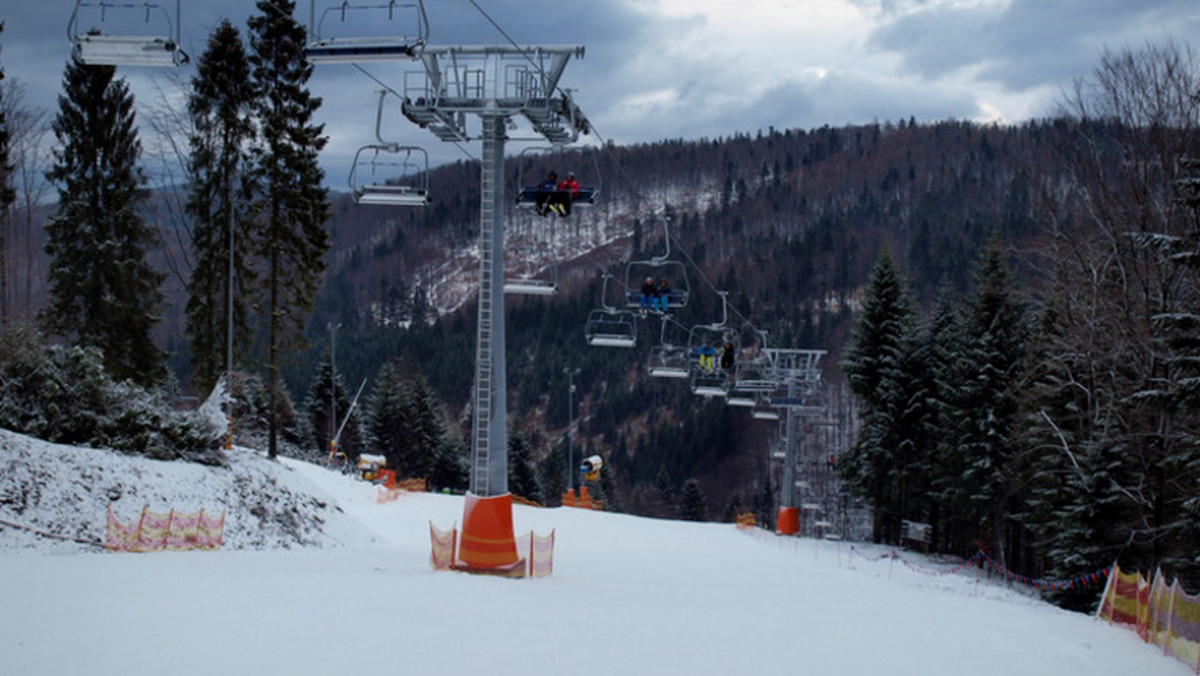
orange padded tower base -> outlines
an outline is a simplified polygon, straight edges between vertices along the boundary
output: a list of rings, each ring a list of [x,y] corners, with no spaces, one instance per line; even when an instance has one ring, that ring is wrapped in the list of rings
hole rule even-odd
[[[521,563],[517,550],[513,527],[511,493],[490,497],[481,497],[467,492],[465,497],[464,512],[458,555],[463,567],[472,570],[502,572]]]
[[[798,516],[799,512],[798,508],[794,507],[780,507],[778,513],[776,533],[784,535],[797,535],[799,528],[799,520]]]

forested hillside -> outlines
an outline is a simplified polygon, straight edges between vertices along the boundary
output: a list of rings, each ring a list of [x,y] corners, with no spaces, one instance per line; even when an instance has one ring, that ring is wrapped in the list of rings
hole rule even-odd
[[[582,338],[589,311],[601,304],[601,274],[612,273],[611,285],[623,285],[635,263],[666,252],[662,226],[653,211],[667,210],[671,257],[686,273],[693,301],[677,318],[684,327],[721,320],[720,290],[728,292],[728,326],[764,330],[776,347],[827,349],[825,377],[836,386],[843,381],[836,367],[870,268],[886,245],[911,274],[915,295],[928,305],[940,285],[965,294],[977,254],[992,233],[1012,243],[1014,252],[1037,232],[1034,209],[1039,187],[1061,181],[1048,150],[1070,138],[1070,127],[1049,122],[1002,128],[954,121],[920,126],[911,120],[858,127],[765,131],[732,138],[604,148],[555,157],[558,168],[575,167],[584,183],[602,181],[601,204],[556,223],[555,241],[563,292],[553,299],[515,298],[508,305],[510,411],[538,457],[560,466],[546,476],[546,495],[558,495],[566,452],[560,450],[569,418],[566,368],[577,368],[577,447],[609,458],[612,500],[622,508],[656,514],[670,513],[670,502],[687,478],[699,478],[714,519],[736,501],[771,513],[767,443],[778,432],[743,412],[692,396],[685,387],[644,377],[646,350],[660,338],[658,321],[642,321],[640,348],[630,351],[589,347]],[[336,201],[330,228],[335,249],[310,332],[314,347],[307,362],[291,370],[292,392],[304,392],[318,362],[329,359],[329,325],[338,324],[335,361],[351,391],[388,359],[400,359],[409,373],[421,373],[459,421],[470,391],[475,320],[470,263],[478,219],[478,166],[462,162],[437,169],[431,178],[432,205],[419,211],[356,206],[344,197]],[[544,158],[508,169],[510,191],[541,178]],[[528,212],[513,210],[508,228],[518,235],[530,225]]]

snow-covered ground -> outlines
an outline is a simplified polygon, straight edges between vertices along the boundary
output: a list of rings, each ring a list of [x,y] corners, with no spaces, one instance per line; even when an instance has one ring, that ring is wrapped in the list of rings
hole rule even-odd
[[[1021,676],[1189,674],[1190,670],[1123,630],[1062,610],[987,580],[977,583],[971,571],[937,575],[951,566],[904,555],[919,571],[889,560],[873,560],[882,550],[843,543],[784,538],[727,524],[677,522],[562,508],[513,507],[516,532],[556,533],[553,574],[548,578],[515,580],[431,570],[429,524],[448,529],[461,519],[462,497],[407,493],[395,502],[378,504],[376,487],[316,466],[287,459],[271,462],[256,451],[235,448],[227,468],[209,468],[126,457],[104,451],[56,446],[0,430],[0,520],[82,540],[101,540],[109,503],[122,520],[132,519],[145,504],[153,511],[227,510],[225,546],[221,551],[118,554],[0,524],[0,674],[110,674],[288,674],[751,674]]]

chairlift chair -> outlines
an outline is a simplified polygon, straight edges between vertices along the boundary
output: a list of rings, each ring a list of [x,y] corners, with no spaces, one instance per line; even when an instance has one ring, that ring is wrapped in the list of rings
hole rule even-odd
[[[656,283],[662,279],[667,279],[669,286],[668,301],[667,306],[668,310],[686,307],[690,294],[690,287],[685,265],[680,261],[670,259],[670,236],[667,226],[667,219],[659,216],[663,225],[665,252],[660,256],[655,256],[647,260],[630,261],[626,266],[625,277],[626,307],[639,309],[643,308],[642,279],[651,278]]]
[[[585,337],[589,345],[600,347],[609,347],[632,348],[637,344],[637,316],[633,313],[610,306],[605,303],[607,286],[610,276],[606,274],[603,281],[601,297],[602,303],[601,307],[590,311],[585,330]]]
[[[423,148],[412,146],[402,146],[395,144],[370,144],[360,148],[356,153],[348,181],[355,203],[367,205],[396,206],[425,206],[429,201],[429,176],[427,152]],[[366,182],[361,180],[357,168],[362,165],[369,166],[371,176],[386,166],[392,170],[383,182]],[[385,161],[380,159],[380,155],[395,155],[398,159]],[[365,151],[372,153],[370,160],[360,160]]]
[[[586,338],[589,345],[601,347],[612,347],[631,348],[636,345],[636,317],[630,313],[610,308],[599,308],[592,311],[589,315],[586,331]]]
[[[511,244],[506,240],[506,248],[516,248],[514,259],[511,263],[506,260],[506,271],[504,289],[505,294],[515,294],[547,296],[556,294],[558,280],[553,221],[549,222],[548,237],[541,230],[542,220],[530,216],[522,224]]]
[[[563,152],[562,143],[547,147],[533,147],[524,149],[518,159],[517,166],[518,181],[522,175],[534,175],[539,182],[551,171],[555,171],[561,177],[565,177],[568,169],[561,167],[554,167],[548,162],[531,162],[528,156],[532,155],[553,153],[561,159]],[[586,184],[581,182],[579,194],[571,203],[572,209],[594,207],[601,192],[601,179],[596,152],[591,152],[593,180]],[[518,209],[531,210],[536,207],[540,192],[539,184],[521,185],[518,190],[515,205]],[[532,168],[542,169],[541,174],[530,174]]]
[[[731,389],[734,393],[746,395],[766,394],[774,391],[781,385],[772,358],[772,353],[765,349],[767,344],[765,332],[757,331],[758,336],[757,343],[757,351],[752,355],[741,354],[737,360]]]
[[[690,380],[692,393],[698,396],[709,397],[727,397],[729,393],[729,379],[728,374],[718,368],[710,371],[696,367],[692,372]]]
[[[687,345],[677,345],[667,340],[667,325],[673,321],[667,316],[663,316],[659,343],[651,348],[648,363],[648,372],[651,377],[685,379],[689,377],[691,369]]]
[[[693,394],[708,397],[717,396],[724,397],[729,394],[730,376],[717,362],[715,346],[723,342],[726,334],[727,309],[726,300],[727,292],[719,291],[722,301],[722,318],[718,323],[695,325],[689,332],[688,349],[689,358],[695,356],[691,363],[691,387]],[[714,347],[713,363],[707,366],[703,364],[700,355],[702,347],[710,346]]]
[[[405,60],[415,59],[428,40],[429,26],[422,0],[415,2],[398,2],[391,0],[385,4],[359,4],[343,1],[333,6],[325,7],[318,18],[316,0],[310,3],[310,39],[305,48],[305,54],[308,60],[315,63],[350,63]],[[330,36],[326,31],[325,20],[335,13],[342,24],[347,24],[348,13],[356,10],[387,10],[386,22],[376,19],[366,19],[371,27],[392,22],[398,11],[412,17],[411,23],[406,26],[405,34],[377,37],[354,36],[340,37]]]
[[[179,48],[179,0],[176,0],[174,20],[169,12],[160,5],[149,2],[138,3],[90,2],[77,1],[68,26],[68,37],[72,44],[72,53],[79,62],[88,65],[123,66],[180,66],[189,62],[188,55]],[[107,34],[94,27],[82,31],[80,9],[98,9],[100,23],[106,22],[108,9],[143,9],[144,13],[143,23],[152,24],[152,17],[161,16],[161,21],[155,22],[159,28],[165,28],[165,34],[129,34],[121,35]]]

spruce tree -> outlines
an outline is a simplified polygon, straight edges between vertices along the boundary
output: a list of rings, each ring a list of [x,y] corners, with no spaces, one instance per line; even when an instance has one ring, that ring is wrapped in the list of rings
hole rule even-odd
[[[407,470],[403,450],[410,426],[408,419],[410,404],[410,395],[407,387],[401,379],[392,361],[387,361],[379,369],[374,380],[367,416],[369,447],[373,453],[384,456],[390,469],[397,470],[398,476],[405,477]]]
[[[190,181],[186,209],[192,220],[192,246],[195,262],[189,281],[185,331],[189,340],[194,388],[207,393],[226,369],[231,295],[232,299],[234,346],[244,352],[249,340],[249,314],[254,278],[249,255],[253,223],[252,181],[248,165],[249,144],[255,131],[250,113],[254,95],[248,63],[239,31],[225,20],[211,34],[206,51],[199,58],[188,104],[193,130],[189,137],[190,151],[188,162]]]
[[[467,489],[469,478],[469,449],[463,441],[446,435],[442,439],[438,446],[433,467],[428,479],[428,484],[431,489],[438,490],[463,491]]]
[[[423,376],[417,375],[410,384],[410,397],[407,405],[409,425],[407,464],[412,477],[426,477],[432,472],[438,451],[446,434],[435,393],[429,387]]]
[[[976,272],[975,288],[966,324],[968,337],[960,366],[952,383],[943,439],[952,439],[955,447],[942,454],[961,468],[962,502],[953,506],[976,531],[976,539],[987,545],[993,555],[1005,561],[1012,524],[1009,519],[1020,482],[1022,455],[1014,437],[1027,337],[1024,306],[1017,298],[1005,264],[999,239],[992,239]]]
[[[699,481],[694,478],[690,478],[683,483],[681,491],[681,501],[679,509],[680,518],[689,521],[707,521],[707,501]]]
[[[144,175],[137,163],[141,153],[131,95],[126,81],[115,79],[115,66],[88,66],[71,59],[65,69],[58,114],[52,125],[58,142],[47,178],[58,187],[58,211],[48,220],[46,250],[52,259],[48,274],[49,300],[40,317],[49,332],[73,339],[80,345],[102,349],[105,367],[114,377],[148,385],[165,375],[164,353],[151,341],[150,334],[163,300],[159,288],[165,276],[147,263],[147,250],[158,243],[157,231],[147,225],[139,211],[148,196]]]
[[[510,492],[514,495],[539,503],[543,503],[543,494],[537,479],[537,473],[532,461],[530,445],[520,433],[510,435],[508,443],[508,481]]]
[[[907,439],[910,434],[922,434],[919,419],[910,427],[906,419],[911,401],[921,398],[919,392],[923,378],[914,372],[919,364],[907,358],[917,346],[915,313],[906,282],[889,251],[885,249],[875,264],[863,301],[863,312],[856,325],[853,344],[849,347],[840,365],[848,380],[852,392],[862,400],[859,436],[855,444],[842,458],[838,470],[848,489],[864,499],[873,509],[873,538],[877,541],[895,541],[899,535],[900,522],[905,516],[904,479],[911,477],[908,459],[915,454],[929,452],[922,441]],[[914,461],[913,468],[922,464]]]
[[[926,328],[927,355],[930,369],[931,387],[929,403],[933,414],[928,421],[928,436],[935,440],[930,465],[931,514],[930,521],[934,526],[935,546],[941,551],[960,551],[969,548],[966,539],[967,528],[962,525],[959,507],[964,501],[961,479],[963,470],[951,424],[953,420],[951,403],[958,379],[970,368],[963,360],[966,337],[962,312],[953,299],[953,293],[948,286],[942,285]]]
[[[1067,334],[1079,328],[1071,325],[1060,298],[1052,297],[1043,302],[1029,350],[1028,391],[1023,400],[1022,446],[1034,450],[1019,519],[1036,536],[1046,577],[1062,580],[1075,579],[1110,565],[1127,543],[1127,533],[1117,525],[1133,523],[1137,517],[1119,486],[1126,472],[1122,465],[1127,461],[1118,445],[1105,438],[1102,430],[1112,424],[1104,420],[1105,408],[1090,402],[1089,364],[1085,356],[1067,349],[1072,340]],[[1058,605],[1077,610],[1094,609],[1098,589],[1087,587],[1056,590],[1050,594]]]
[[[254,245],[262,272],[263,312],[267,322],[267,363],[270,398],[273,402],[281,397],[281,361],[286,354],[303,346],[303,327],[311,311],[325,265],[323,256],[330,244],[324,225],[329,209],[328,190],[322,187],[323,173],[318,164],[318,154],[327,141],[321,125],[313,124],[313,117],[321,102],[305,88],[313,70],[302,51],[306,42],[306,29],[294,19],[295,3],[288,0],[259,0],[256,5],[259,13],[249,19],[252,70],[260,143],[255,152],[255,178],[261,225]],[[273,415],[269,426],[268,457],[275,458],[278,452],[279,420]]]
[[[353,458],[364,452],[356,412],[350,410],[351,403],[340,374],[335,378],[331,362],[325,359],[318,367],[316,377],[311,384],[304,405],[307,420],[311,433],[312,446],[318,457],[327,457],[331,447],[330,443],[345,420],[345,425],[338,440],[338,450],[342,451],[348,458]],[[337,419],[330,418],[333,412],[332,405],[336,401]]]

